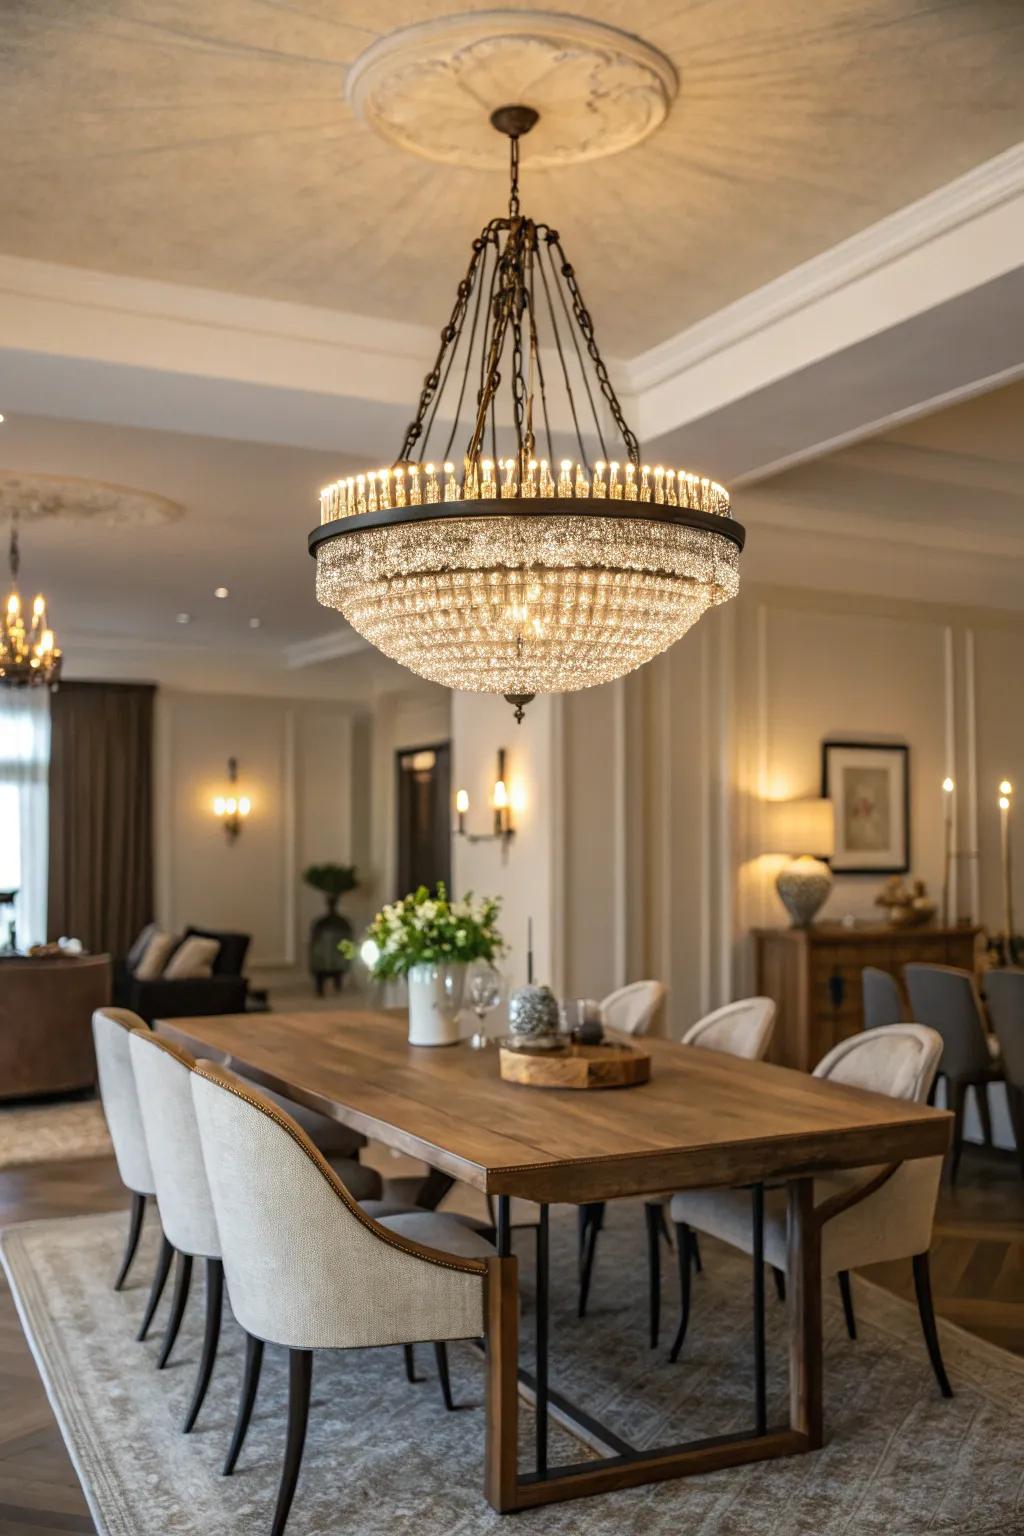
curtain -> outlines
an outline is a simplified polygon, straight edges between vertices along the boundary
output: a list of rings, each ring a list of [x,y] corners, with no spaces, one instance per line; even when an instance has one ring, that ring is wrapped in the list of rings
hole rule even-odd
[[[50,750],[50,694],[47,688],[17,688],[0,686],[0,889],[18,888],[15,917],[19,949],[47,941],[48,773]],[[6,933],[0,936],[0,944],[6,942]]]
[[[154,687],[148,684],[64,683],[52,699],[52,737],[50,763],[49,866],[49,928],[52,935],[79,937],[89,950],[123,956],[153,913],[152,748]]]

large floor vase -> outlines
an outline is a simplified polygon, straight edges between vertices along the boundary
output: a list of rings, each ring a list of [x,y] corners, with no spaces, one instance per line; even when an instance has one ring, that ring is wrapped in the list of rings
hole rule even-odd
[[[458,1018],[463,1001],[467,967],[465,963],[457,962],[446,965],[426,964],[413,967],[408,974],[408,991],[409,1043],[418,1046],[442,1046],[456,1044],[460,1037]]]

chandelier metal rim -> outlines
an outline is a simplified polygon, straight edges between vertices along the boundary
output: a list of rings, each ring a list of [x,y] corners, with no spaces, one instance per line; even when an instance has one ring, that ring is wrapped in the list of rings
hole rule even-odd
[[[308,535],[308,551],[314,559],[322,545],[345,535],[387,527],[456,519],[482,518],[516,520],[526,517],[549,517],[553,514],[570,517],[607,518],[633,523],[645,522],[690,528],[715,534],[731,541],[742,552],[747,532],[742,524],[721,514],[664,505],[554,497],[548,498],[502,500],[486,499],[408,506],[346,516],[315,527]]]

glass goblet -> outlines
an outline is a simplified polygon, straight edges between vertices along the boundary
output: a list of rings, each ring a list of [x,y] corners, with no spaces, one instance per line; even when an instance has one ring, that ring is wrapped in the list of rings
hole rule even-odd
[[[469,1041],[473,1049],[485,1048],[490,1042],[484,1024],[485,1018],[501,1004],[504,994],[504,980],[500,972],[488,962],[477,962],[469,974],[469,1000],[477,1019],[477,1029]]]

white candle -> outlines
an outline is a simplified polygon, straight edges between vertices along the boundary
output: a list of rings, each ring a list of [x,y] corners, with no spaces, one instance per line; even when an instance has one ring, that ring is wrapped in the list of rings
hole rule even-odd
[[[1007,964],[1012,963],[1013,933],[1014,929],[1012,893],[1011,838],[1012,785],[1005,779],[999,784],[999,798],[1003,892],[1005,949],[1004,960]]]
[[[948,775],[942,782],[942,788],[944,799],[944,849],[942,907],[942,918],[943,926],[949,926],[950,915],[951,873],[952,872],[955,789],[955,781]]]

